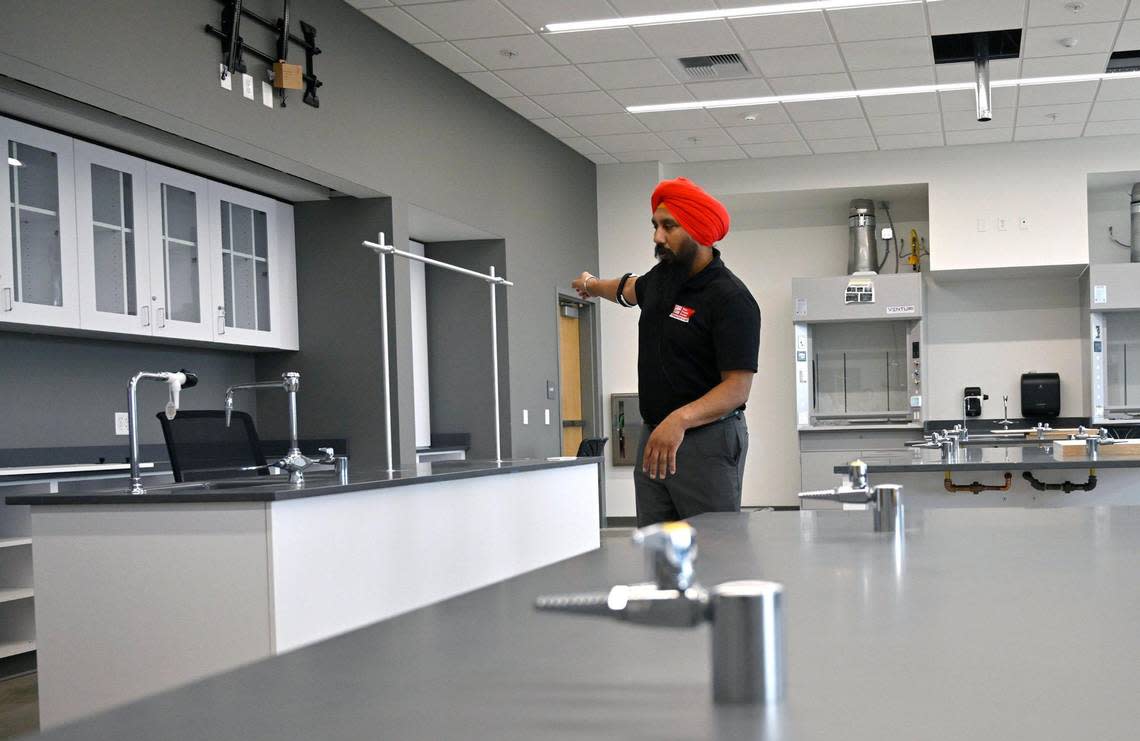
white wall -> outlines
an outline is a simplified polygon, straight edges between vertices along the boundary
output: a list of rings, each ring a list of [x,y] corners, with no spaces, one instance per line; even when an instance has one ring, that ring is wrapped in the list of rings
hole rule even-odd
[[[1062,415],[1085,415],[1080,355],[1078,280],[1011,271],[982,280],[951,272],[971,268],[1012,268],[1029,263],[1046,266],[1085,263],[1089,258],[1090,230],[1102,228],[1088,219],[1087,173],[1140,170],[1140,142],[1134,136],[1105,138],[711,163],[608,165],[598,167],[599,260],[603,276],[647,269],[649,254],[629,245],[649,245],[649,195],[658,177],[688,176],[718,196],[907,183],[929,183],[929,227],[917,226],[928,237],[934,281],[928,285],[928,389],[930,418],[952,419],[960,413],[962,387],[979,384],[991,397],[983,411],[985,417],[1001,417],[1001,394],[1009,393],[1011,413],[1019,414],[1018,376],[1026,370],[1056,370],[1062,374]],[[722,243],[726,264],[748,284],[762,309],[761,359],[747,414],[752,437],[743,495],[744,505],[794,505],[799,485],[798,452],[794,423],[794,391],[791,346],[790,278],[842,274],[846,271],[846,227],[817,227],[733,232]],[[610,393],[636,391],[636,312],[606,305],[602,312],[603,392],[607,408]],[[628,516],[634,514],[632,469],[607,466],[607,515]],[[1005,232],[994,229],[998,216],[1007,219]],[[1029,218],[1029,230],[1018,229],[1020,216]],[[977,232],[977,219],[986,221],[986,232]],[[895,224],[904,235],[912,225]],[[1119,220],[1115,212],[1102,218]]]

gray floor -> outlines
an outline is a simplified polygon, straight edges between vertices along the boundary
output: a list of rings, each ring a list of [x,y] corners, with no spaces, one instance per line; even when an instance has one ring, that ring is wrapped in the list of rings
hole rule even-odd
[[[38,731],[38,690],[37,675],[32,673],[16,678],[0,681],[0,739],[6,739]]]

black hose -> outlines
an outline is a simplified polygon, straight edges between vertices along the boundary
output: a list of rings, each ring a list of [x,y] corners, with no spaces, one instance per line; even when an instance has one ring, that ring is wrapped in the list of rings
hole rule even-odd
[[[895,232],[893,221],[889,209],[889,205],[885,201],[880,203],[886,214],[895,240],[896,266],[896,273],[898,273],[899,267],[897,234]],[[878,267],[877,272],[881,272],[885,264],[890,253],[890,240],[883,240],[886,244],[886,248],[883,259]]]

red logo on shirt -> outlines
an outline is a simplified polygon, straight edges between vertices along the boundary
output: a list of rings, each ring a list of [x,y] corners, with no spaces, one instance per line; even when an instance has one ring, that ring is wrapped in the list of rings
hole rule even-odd
[[[695,309],[683,306],[678,304],[674,308],[670,316],[672,318],[683,322],[688,323],[690,318],[695,314]]]

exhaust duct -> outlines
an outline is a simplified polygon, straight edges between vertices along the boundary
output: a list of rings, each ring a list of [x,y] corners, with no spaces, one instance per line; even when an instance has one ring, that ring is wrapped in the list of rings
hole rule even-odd
[[[879,264],[875,231],[875,216],[874,201],[869,199],[853,199],[849,206],[849,252],[848,273],[876,273]],[[1135,209],[1140,207],[1134,200],[1134,212],[1133,219],[1134,229],[1140,224]]]
[[[1131,219],[1131,237],[1130,258],[1132,263],[1140,263],[1140,183],[1137,183],[1132,186],[1130,211]]]

